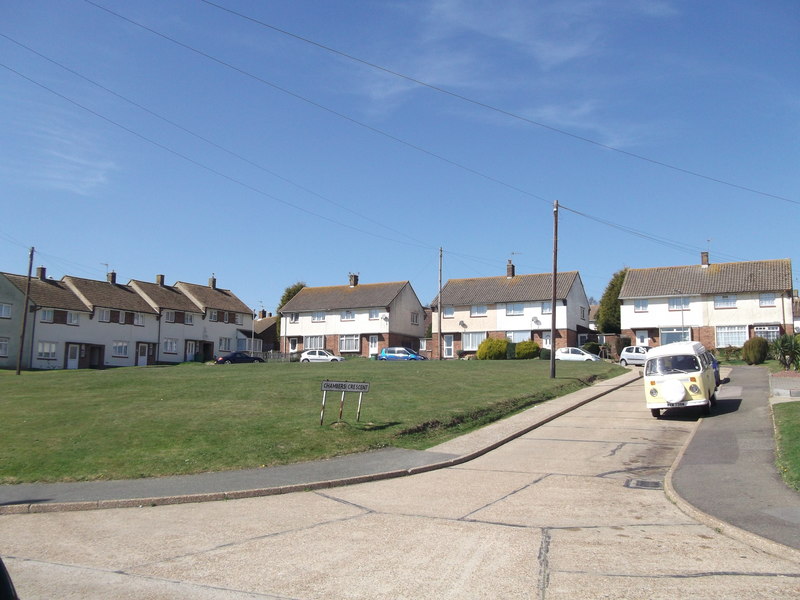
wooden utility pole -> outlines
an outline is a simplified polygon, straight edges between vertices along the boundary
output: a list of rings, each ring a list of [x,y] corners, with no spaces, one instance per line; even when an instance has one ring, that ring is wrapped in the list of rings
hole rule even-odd
[[[442,258],[443,252],[441,246],[439,250],[438,288],[437,305],[437,327],[438,331],[437,342],[437,348],[438,360],[442,361],[442,300],[441,296],[442,292]]]
[[[23,306],[23,311],[17,360],[16,369],[16,375],[20,375],[21,371],[21,364],[24,347],[28,311],[28,306],[30,294],[33,258],[34,258],[35,248],[31,246],[29,257],[29,263],[25,296]]]
[[[554,201],[553,215],[554,219],[553,248],[552,294],[551,295],[551,329],[550,378],[556,378],[555,354],[556,346],[556,315],[557,311],[556,307],[557,285],[557,267],[558,245],[558,201]]]

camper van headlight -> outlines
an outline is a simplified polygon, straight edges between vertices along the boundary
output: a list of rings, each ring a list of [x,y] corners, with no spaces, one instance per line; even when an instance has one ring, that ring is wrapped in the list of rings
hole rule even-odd
[[[649,392],[652,397],[656,397],[658,395],[658,391],[657,388],[653,387],[654,388],[651,388]]]
[[[693,394],[699,394],[700,392],[700,388],[695,384],[691,384],[689,387],[689,391]]]

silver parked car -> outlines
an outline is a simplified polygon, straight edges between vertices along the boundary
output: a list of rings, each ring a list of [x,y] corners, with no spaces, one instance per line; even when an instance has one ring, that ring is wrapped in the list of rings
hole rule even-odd
[[[314,350],[307,350],[302,353],[300,358],[300,362],[339,362],[344,360],[344,358],[336,355],[324,349],[318,349]]]
[[[623,366],[629,365],[644,365],[647,357],[647,353],[650,348],[645,346],[630,346],[623,349],[620,354],[619,364]]]

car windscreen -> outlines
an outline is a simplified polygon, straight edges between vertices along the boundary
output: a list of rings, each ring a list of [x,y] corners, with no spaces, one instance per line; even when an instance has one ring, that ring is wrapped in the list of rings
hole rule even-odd
[[[679,373],[696,372],[700,370],[700,364],[696,356],[692,355],[674,355],[650,359],[646,362],[645,375],[663,375],[675,373]]]

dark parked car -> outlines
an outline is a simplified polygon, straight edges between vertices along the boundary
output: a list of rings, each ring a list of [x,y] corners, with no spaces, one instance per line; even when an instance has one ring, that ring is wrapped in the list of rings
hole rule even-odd
[[[19,600],[19,599],[9,574],[1,558],[0,559],[0,599],[5,600]]]
[[[238,351],[219,357],[215,360],[215,364],[249,363],[262,363],[265,361],[258,357],[251,356],[244,352]]]
[[[403,347],[389,347],[381,350],[378,356],[378,360],[427,360],[427,357],[421,355],[409,348]]]

